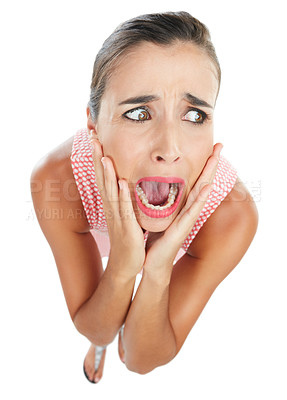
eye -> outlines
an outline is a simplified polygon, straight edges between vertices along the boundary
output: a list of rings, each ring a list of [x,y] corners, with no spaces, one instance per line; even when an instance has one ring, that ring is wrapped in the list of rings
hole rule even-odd
[[[183,118],[183,120],[189,121],[193,123],[200,124],[202,124],[206,118],[207,116],[204,112],[197,109],[192,109],[188,111]]]
[[[139,107],[135,109],[133,109],[125,113],[124,116],[125,117],[128,119],[133,120],[137,122],[141,122],[152,119],[148,111],[145,107]]]

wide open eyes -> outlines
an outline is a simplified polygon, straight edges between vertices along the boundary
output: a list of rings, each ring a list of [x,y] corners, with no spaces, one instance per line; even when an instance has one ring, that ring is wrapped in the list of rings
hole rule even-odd
[[[143,122],[151,119],[151,116],[147,108],[147,107],[142,106],[134,109],[130,110],[123,114],[124,117],[132,121],[139,122]],[[182,120],[191,122],[194,124],[201,124],[206,120],[204,119],[208,118],[206,113],[201,110],[195,108],[191,108],[184,116]]]
[[[183,120],[192,122],[193,123],[198,124],[202,124],[207,117],[206,113],[205,113],[202,111],[194,108],[192,109],[191,109],[184,115]]]
[[[138,122],[141,122],[152,119],[146,107],[139,107],[134,109],[133,109],[125,113],[124,116],[125,117],[128,119]]]

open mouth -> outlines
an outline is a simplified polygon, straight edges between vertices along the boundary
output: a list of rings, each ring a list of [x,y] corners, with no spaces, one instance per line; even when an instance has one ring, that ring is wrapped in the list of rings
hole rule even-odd
[[[169,216],[175,211],[180,200],[183,189],[184,182],[181,178],[167,177],[149,177],[138,180],[135,191],[137,204],[142,211],[147,215],[154,218],[163,218]]]

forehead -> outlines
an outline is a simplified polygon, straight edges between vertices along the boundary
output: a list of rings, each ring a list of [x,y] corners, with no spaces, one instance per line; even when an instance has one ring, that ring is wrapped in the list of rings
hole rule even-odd
[[[215,103],[218,87],[217,72],[213,62],[206,53],[197,46],[192,43],[178,43],[166,46],[161,46],[146,42],[143,42],[138,45],[121,56],[117,62],[109,79],[105,93],[109,100],[120,101],[130,96],[142,94],[155,94],[161,97],[167,95],[178,95],[182,93],[189,92],[202,98],[211,104]]]

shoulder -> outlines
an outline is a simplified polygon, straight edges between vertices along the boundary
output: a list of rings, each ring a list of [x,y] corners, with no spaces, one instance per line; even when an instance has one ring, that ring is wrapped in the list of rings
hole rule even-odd
[[[73,142],[73,136],[66,141],[50,151],[46,154],[36,163],[34,167],[31,175],[31,179],[36,177],[39,178],[55,178],[63,176],[63,174],[68,176],[70,171],[69,170],[69,160],[72,148]]]
[[[238,178],[233,188],[216,210],[203,226],[189,248],[188,254],[197,258],[213,261],[217,260],[220,264],[224,264],[231,269],[235,267],[246,252],[252,241],[257,229],[258,221],[258,212],[252,197],[247,189]]]
[[[79,231],[87,231],[89,226],[84,215],[83,206],[81,200],[73,174],[70,158],[73,144],[73,136],[66,141],[54,149],[49,152],[37,162],[32,171],[30,180],[32,197],[36,214],[42,229],[49,221],[53,220],[53,225],[64,224],[74,230]]]

